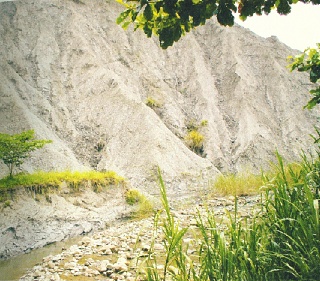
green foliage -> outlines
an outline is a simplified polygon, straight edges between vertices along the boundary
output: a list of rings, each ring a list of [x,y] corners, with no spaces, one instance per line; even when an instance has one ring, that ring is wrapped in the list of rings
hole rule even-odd
[[[6,200],[4,203],[4,207],[7,208],[5,207],[10,207],[12,203],[10,200]]]
[[[208,120],[203,120],[200,122],[200,126],[203,127],[204,127],[208,125]]]
[[[106,142],[101,139],[96,143],[97,144],[93,147],[95,148],[97,152],[101,152],[104,148],[106,144]]]
[[[12,135],[0,133],[0,158],[9,169],[9,176],[12,177],[14,168],[19,167],[30,154],[34,150],[42,148],[44,145],[53,142],[50,140],[35,140],[34,134],[34,130],[30,130],[17,134]]]
[[[244,20],[249,16],[256,14],[261,15],[262,13],[269,14],[272,9],[276,9],[279,14],[286,14],[290,13],[292,4],[298,2],[297,0],[292,1],[284,0],[277,1],[263,0],[259,1],[251,0],[225,0],[223,1],[213,0],[139,0],[135,1],[129,0],[116,0],[126,8],[118,17],[116,22],[126,29],[132,23],[134,26],[134,30],[138,29],[142,29],[147,36],[151,38],[152,34],[159,36],[160,46],[165,49],[177,42],[180,38],[195,27],[205,24],[207,20],[214,16],[216,16],[219,23],[225,26],[230,26],[234,25],[234,13],[238,12],[241,19]],[[319,4],[318,0],[307,0],[303,3],[308,3]]]
[[[268,189],[265,194],[266,200],[264,207],[266,209],[263,221],[268,233],[269,240],[265,247],[267,255],[272,263],[267,264],[267,274],[270,280],[317,280],[320,275],[320,236],[319,209],[315,208],[316,193],[309,181],[309,176],[312,171],[312,167],[319,165],[320,158],[309,160],[304,156],[301,170],[297,172],[289,168],[289,176],[285,171],[283,161],[279,154],[277,155],[279,164],[278,167],[278,175],[269,181]]]
[[[222,195],[231,195],[238,196],[255,194],[260,193],[260,189],[265,183],[269,179],[274,178],[278,173],[278,165],[271,165],[271,169],[268,171],[263,173],[263,175],[257,175],[250,172],[246,170],[238,173],[222,174],[218,175],[215,179],[212,186],[212,193],[218,193]],[[304,168],[303,168],[301,163],[291,163],[283,166],[283,172],[290,182],[291,178],[291,173],[297,174],[302,172]],[[292,184],[292,182],[289,183]]]
[[[196,120],[193,119],[188,121],[186,125],[187,129],[189,132],[194,130],[195,131],[199,130],[199,125]]]
[[[145,201],[145,196],[141,194],[138,190],[134,189],[129,189],[131,190],[127,190],[125,194],[125,198],[126,202],[130,205],[133,205],[143,201],[144,199]]]
[[[178,224],[175,221],[170,211],[170,206],[168,200],[164,183],[159,169],[158,169],[160,185],[161,198],[164,211],[164,217],[162,220],[160,217],[160,212],[157,213],[155,217],[154,224],[156,229],[154,234],[156,235],[158,225],[161,225],[161,229],[163,233],[164,237],[165,257],[163,257],[164,261],[163,273],[159,275],[158,268],[158,263],[157,256],[153,254],[154,249],[151,247],[147,261],[146,274],[146,280],[150,281],[163,280],[169,280],[168,276],[172,276],[177,274],[181,274],[180,278],[172,280],[190,280],[188,279],[183,279],[183,276],[186,277],[188,276],[185,257],[186,251],[183,247],[183,238],[186,233],[188,229],[186,228],[180,228]],[[175,269],[179,269],[178,273]]]
[[[208,126],[208,120],[202,120],[199,122],[197,122],[197,121],[193,119],[189,121],[186,125],[187,129],[189,132],[192,131],[197,131],[204,127]]]
[[[145,104],[151,108],[153,108],[160,107],[160,104],[153,98],[149,96],[148,96],[145,102]]]
[[[179,227],[171,213],[163,181],[160,174],[160,187],[165,215],[161,221],[160,216],[156,216],[155,223],[156,232],[162,231],[164,235],[165,253],[163,270],[159,266],[157,256],[152,248],[147,260],[146,275],[146,280],[203,281],[211,280],[236,281],[260,281],[271,280],[275,281],[290,280],[318,280],[320,273],[320,233],[319,208],[315,190],[310,182],[310,174],[315,166],[319,166],[320,158],[308,160],[304,155],[299,169],[294,166],[285,166],[282,157],[277,153],[278,164],[274,166],[275,170],[271,178],[264,175],[266,184],[261,198],[260,211],[250,220],[244,220],[238,217],[237,200],[235,202],[235,211],[228,214],[229,220],[227,226],[219,225],[213,211],[208,209],[206,215],[198,213],[196,217],[198,233],[196,238],[198,246],[193,255],[188,252],[188,245],[183,241],[188,229]]]
[[[317,85],[315,89],[310,90],[310,94],[314,97],[310,100],[309,100],[305,108],[311,109],[315,106],[320,103],[320,47],[320,43],[318,43],[316,49],[312,48],[306,49],[303,53],[296,56],[295,57],[289,56],[288,59],[291,63],[288,67],[289,67],[291,71],[296,70],[300,72],[309,72],[309,77],[311,82]]]
[[[246,18],[255,15],[268,14],[275,8],[279,14],[284,15],[291,13],[291,6],[297,2],[310,3],[317,5],[320,4],[320,0],[304,0],[306,1],[290,0],[261,0],[257,1],[253,0],[226,0],[222,1],[214,0],[134,0],[116,0],[126,8],[118,17],[116,22],[126,29],[130,24],[134,24],[134,30],[142,29],[149,38],[153,34],[159,36],[160,46],[165,49],[177,42],[181,37],[194,28],[200,25],[204,25],[209,18],[216,16],[219,23],[226,26],[230,26],[234,25],[234,13],[238,12],[240,19],[246,20]],[[289,57],[292,62],[289,66],[292,70],[296,69],[303,72],[309,72],[311,83],[318,83],[320,76],[320,43],[317,49],[309,48],[304,53],[293,58]],[[320,102],[320,85],[309,91],[313,97],[305,107],[310,109]]]
[[[149,217],[154,214],[154,204],[149,200],[145,197],[138,205],[138,207],[136,211],[134,213],[132,218],[141,219]]]

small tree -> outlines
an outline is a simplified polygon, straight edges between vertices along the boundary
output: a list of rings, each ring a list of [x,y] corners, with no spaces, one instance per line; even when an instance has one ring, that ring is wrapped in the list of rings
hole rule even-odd
[[[12,135],[0,133],[0,158],[9,169],[9,177],[13,177],[13,171],[15,167],[19,167],[24,161],[24,159],[28,158],[31,152],[37,149],[42,148],[45,144],[53,142],[50,140],[35,140],[34,134],[34,130],[30,130],[17,134]]]

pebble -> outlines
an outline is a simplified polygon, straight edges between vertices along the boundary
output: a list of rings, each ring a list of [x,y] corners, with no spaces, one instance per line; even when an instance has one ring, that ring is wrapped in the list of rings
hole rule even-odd
[[[151,247],[158,255],[164,254],[163,233],[158,229],[156,236],[154,230],[154,222],[153,218],[137,221],[133,221],[118,225],[92,235],[84,237],[77,245],[73,245],[68,249],[63,249],[61,253],[55,256],[50,255],[42,259],[42,264],[36,266],[19,279],[20,281],[39,280],[63,281],[63,276],[81,276],[82,280],[95,278],[97,280],[143,280],[137,277],[137,268],[150,253]],[[174,214],[175,220],[181,228],[186,227],[195,228],[197,224],[195,217],[199,211],[205,223],[207,215],[206,209],[208,209],[214,212],[215,216],[225,216],[227,210],[232,212],[235,200],[231,197],[227,198],[221,198],[211,200],[205,204],[198,203],[197,205],[188,209],[180,210],[175,209]],[[258,203],[258,198],[250,197],[242,197],[238,202],[238,209],[239,217],[251,217],[254,207]],[[198,242],[190,235],[186,235],[183,239],[183,243],[188,246],[188,254],[192,254],[196,252],[196,246]],[[173,267],[168,268],[173,272],[178,270]],[[159,269],[163,268],[163,264],[158,264]],[[155,241],[152,240],[155,234]],[[164,212],[161,216],[165,217]]]

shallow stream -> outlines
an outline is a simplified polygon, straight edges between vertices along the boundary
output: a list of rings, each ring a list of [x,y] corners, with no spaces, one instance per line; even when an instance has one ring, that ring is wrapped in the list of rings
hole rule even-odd
[[[63,248],[67,248],[73,245],[79,243],[77,242],[83,238],[84,236],[71,238],[65,241],[53,243],[42,248],[36,249],[28,253],[17,256],[7,260],[0,260],[0,281],[15,281],[19,280],[22,276],[26,274],[28,270],[35,266],[37,264],[41,262],[44,257],[51,255],[56,255],[60,253]]]

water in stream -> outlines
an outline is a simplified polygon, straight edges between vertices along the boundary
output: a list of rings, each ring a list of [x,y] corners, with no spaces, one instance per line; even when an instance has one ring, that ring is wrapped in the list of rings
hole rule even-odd
[[[33,250],[29,253],[20,255],[7,260],[0,260],[0,281],[15,281],[22,277],[26,272],[37,264],[41,262],[43,258],[50,255],[54,255],[59,254],[62,250],[62,248],[67,248],[75,244],[77,244],[79,240],[84,237],[75,237],[61,242],[57,242],[46,246],[42,248]]]

